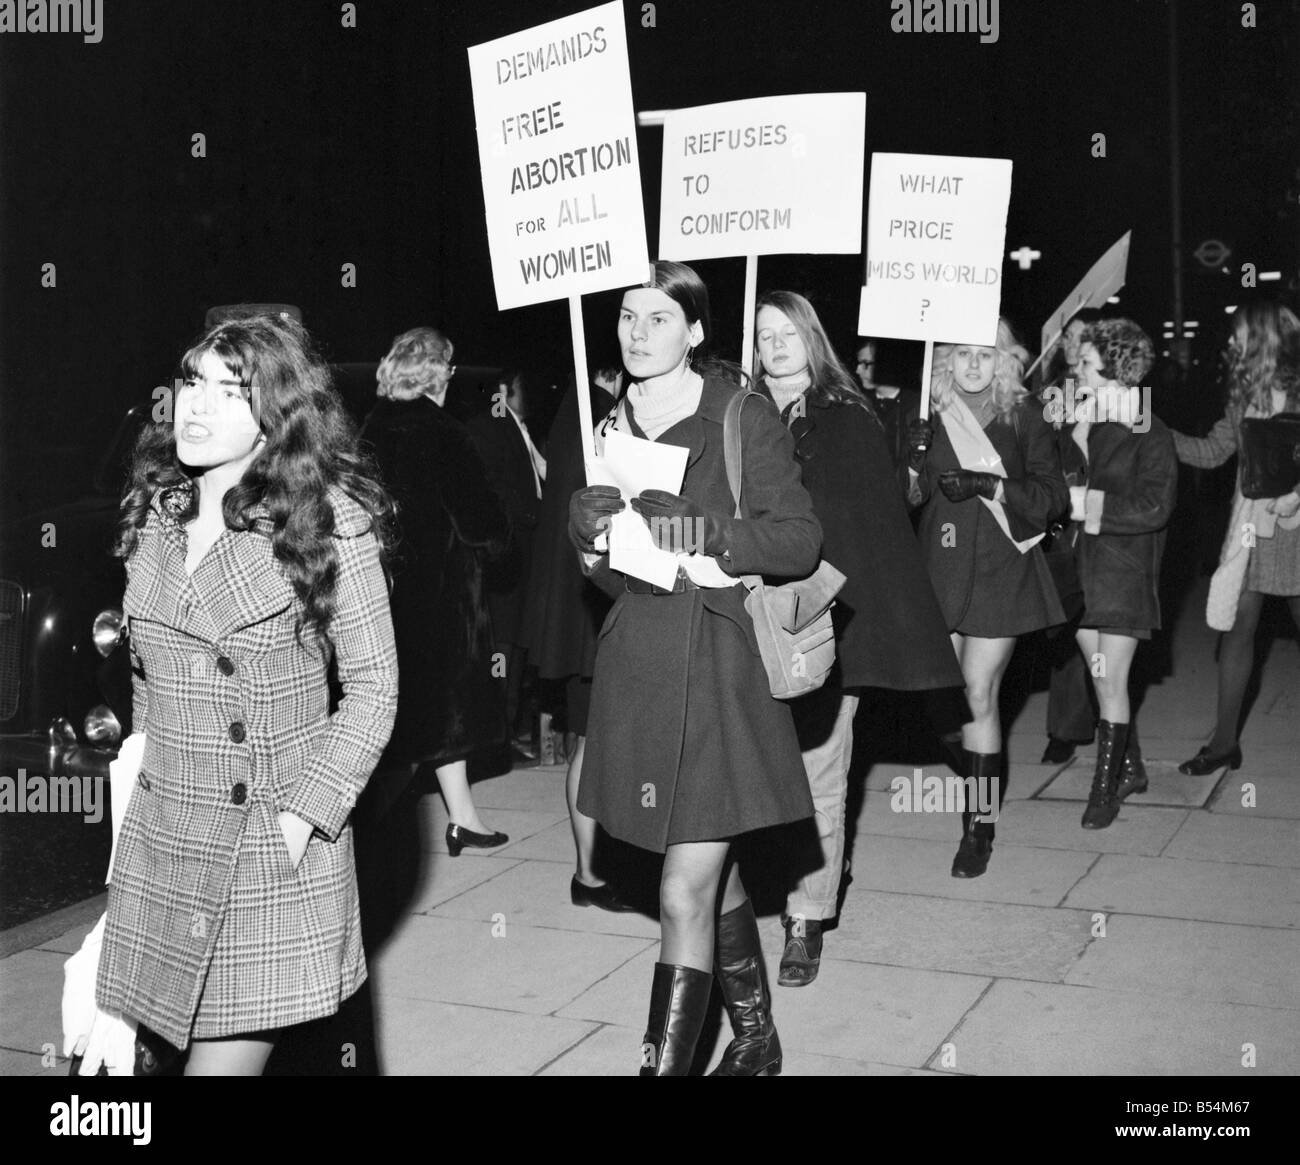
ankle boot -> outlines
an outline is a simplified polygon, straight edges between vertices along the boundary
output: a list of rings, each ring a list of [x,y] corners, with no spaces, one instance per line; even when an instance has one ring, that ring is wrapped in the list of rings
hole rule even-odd
[[[1081,821],[1082,827],[1088,829],[1106,828],[1115,820],[1120,808],[1117,792],[1128,736],[1129,724],[1099,720],[1098,727],[1096,768],[1088,803]]]
[[[710,972],[691,967],[655,963],[649,1017],[642,1048],[641,1076],[686,1076],[693,1061],[697,1042],[706,1017],[712,984]]]
[[[772,1017],[771,999],[755,914],[750,900],[744,904],[721,916],[717,924],[715,968],[735,1037],[729,1044],[719,1065],[710,1075],[716,1076],[775,1076],[781,1072],[782,1050]]]
[[[976,820],[976,814],[965,811],[962,815],[963,831],[961,843],[952,863],[951,876],[961,878],[972,878],[980,876],[986,871],[995,835],[995,823]],[[989,788],[997,781],[998,799],[995,810],[1000,810],[1003,789],[1002,772],[1002,754],[981,754],[965,751],[965,774],[975,779],[977,787]]]
[[[1121,801],[1132,793],[1140,794],[1147,791],[1149,784],[1141,752],[1135,723],[1130,723],[1127,742],[1124,752],[1119,782],[1116,793],[1117,800]]]

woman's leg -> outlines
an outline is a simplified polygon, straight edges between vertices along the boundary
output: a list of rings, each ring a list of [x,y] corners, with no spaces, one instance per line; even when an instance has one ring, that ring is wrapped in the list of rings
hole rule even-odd
[[[184,1075],[189,1076],[261,1076],[274,1044],[278,1032],[264,1032],[252,1037],[192,1041]]]
[[[1228,752],[1237,746],[1241,711],[1246,689],[1254,667],[1255,639],[1264,598],[1260,592],[1243,591],[1239,599],[1236,616],[1232,628],[1223,634],[1219,644],[1217,716],[1215,732],[1207,746],[1211,753],[1220,754]]]
[[[1107,633],[1094,628],[1080,628],[1076,636],[1097,695],[1099,708],[1097,751],[1093,783],[1081,823],[1085,829],[1107,828],[1118,815],[1120,800],[1136,788],[1145,788],[1145,773],[1139,778],[1136,768],[1138,753],[1129,747],[1131,708],[1129,693],[1129,676],[1138,641],[1136,637]],[[1132,771],[1125,775],[1126,756]]]
[[[596,887],[604,884],[604,880],[595,875],[593,864],[597,824],[594,819],[583,814],[577,809],[577,800],[580,786],[582,765],[585,749],[585,736],[578,735],[576,747],[568,764],[566,779],[566,800],[575,846],[577,879],[587,886]]]
[[[494,832],[486,826],[480,817],[471,795],[468,779],[466,761],[460,760],[436,767],[436,774],[445,802],[450,822],[477,833],[489,834]]]
[[[1015,637],[987,638],[954,635],[954,639],[960,639],[959,657],[966,684],[966,692],[973,719],[962,728],[962,744],[967,751],[982,754],[1000,753],[1002,745],[998,701],[1000,683],[1013,653],[1016,641]]]
[[[669,846],[666,852],[660,888],[660,900],[662,933],[660,962],[667,964],[712,971],[714,960],[714,925],[719,889],[730,845],[729,841],[681,843]],[[737,874],[729,875],[723,898],[723,911],[727,911],[729,900],[737,898],[737,906],[744,901],[744,892]]]
[[[1097,646],[1095,650],[1095,663],[1089,665],[1097,695],[1101,719],[1114,723],[1128,724],[1131,719],[1129,688],[1129,676],[1138,641],[1135,637],[1099,632],[1097,636]]]

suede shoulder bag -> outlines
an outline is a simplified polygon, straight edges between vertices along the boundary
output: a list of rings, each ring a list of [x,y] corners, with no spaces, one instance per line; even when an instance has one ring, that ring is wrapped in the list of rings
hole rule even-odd
[[[744,604],[751,618],[773,698],[792,699],[823,687],[835,661],[835,644],[831,613],[835,594],[843,587],[846,577],[823,558],[814,573],[807,578],[774,586],[765,584],[759,575],[739,576],[748,592]],[[761,398],[757,392],[740,391],[728,402],[723,421],[724,460],[728,482],[735,502],[735,518],[742,518],[741,503],[742,474],[741,409],[747,397]]]

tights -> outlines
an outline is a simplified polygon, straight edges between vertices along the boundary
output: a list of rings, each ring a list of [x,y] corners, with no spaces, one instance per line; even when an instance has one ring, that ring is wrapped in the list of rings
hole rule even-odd
[[[1241,714],[1245,694],[1254,666],[1256,633],[1265,596],[1258,591],[1242,591],[1232,629],[1223,633],[1220,645],[1218,668],[1217,724],[1214,734],[1207,747],[1214,753],[1226,752],[1237,745]],[[1300,596],[1292,596],[1287,599],[1294,620],[1300,627]]]

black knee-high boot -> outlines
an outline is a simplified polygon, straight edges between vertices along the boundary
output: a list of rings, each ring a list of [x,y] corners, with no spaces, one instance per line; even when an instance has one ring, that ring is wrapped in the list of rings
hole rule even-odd
[[[782,1050],[772,1017],[771,998],[756,919],[751,902],[747,899],[742,905],[721,916],[717,924],[715,968],[734,1034],[719,1065],[711,1074],[715,1076],[773,1076],[779,1074],[782,1064]]]
[[[963,812],[963,835],[951,868],[951,876],[961,878],[972,878],[980,876],[986,871],[995,835],[995,824],[990,821],[978,821],[973,812]],[[995,781],[998,790],[995,811],[999,811],[1005,789],[1002,753],[984,754],[965,751],[966,775],[973,779],[976,791],[982,788],[993,789]]]
[[[655,966],[648,1024],[642,1047],[641,1076],[686,1076],[693,1061],[697,1043],[707,1012],[713,977],[709,972],[700,969],[656,962]]]

